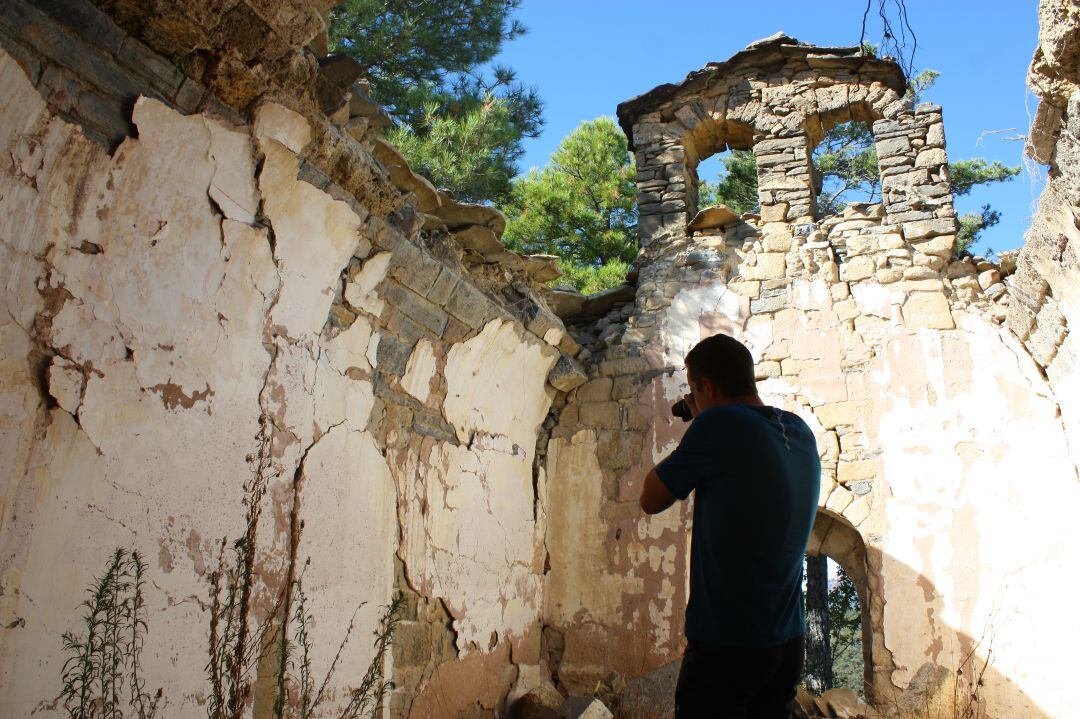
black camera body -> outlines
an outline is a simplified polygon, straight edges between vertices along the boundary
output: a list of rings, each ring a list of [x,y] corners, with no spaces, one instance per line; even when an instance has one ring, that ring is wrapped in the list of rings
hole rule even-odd
[[[671,410],[672,415],[686,422],[691,421],[692,415],[689,407],[684,397],[674,404],[672,405]]]

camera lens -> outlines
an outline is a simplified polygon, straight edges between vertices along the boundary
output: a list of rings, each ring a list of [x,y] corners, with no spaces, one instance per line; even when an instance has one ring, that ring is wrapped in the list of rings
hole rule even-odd
[[[693,418],[685,399],[680,399],[679,401],[672,405],[671,409],[672,415],[688,422]]]

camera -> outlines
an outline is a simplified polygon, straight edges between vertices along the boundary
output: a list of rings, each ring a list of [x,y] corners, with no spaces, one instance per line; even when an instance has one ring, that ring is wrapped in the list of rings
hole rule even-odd
[[[681,419],[685,422],[691,421],[692,415],[689,407],[684,397],[671,406],[671,411],[672,415]]]

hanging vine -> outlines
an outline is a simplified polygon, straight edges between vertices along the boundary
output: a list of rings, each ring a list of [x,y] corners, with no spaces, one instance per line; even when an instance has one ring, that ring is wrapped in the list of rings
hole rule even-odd
[[[881,35],[876,54],[894,58],[903,71],[906,78],[910,81],[915,73],[914,57],[918,45],[916,36],[910,22],[905,0],[868,0],[861,25],[860,45],[865,49],[871,41],[868,37],[868,25],[872,25],[871,13],[875,8],[881,27]]]

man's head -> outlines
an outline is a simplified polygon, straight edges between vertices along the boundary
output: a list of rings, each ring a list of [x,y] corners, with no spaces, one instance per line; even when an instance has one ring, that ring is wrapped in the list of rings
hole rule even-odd
[[[695,402],[700,409],[757,397],[754,363],[751,353],[741,342],[727,335],[719,334],[702,340],[690,350],[685,359],[690,386]]]

